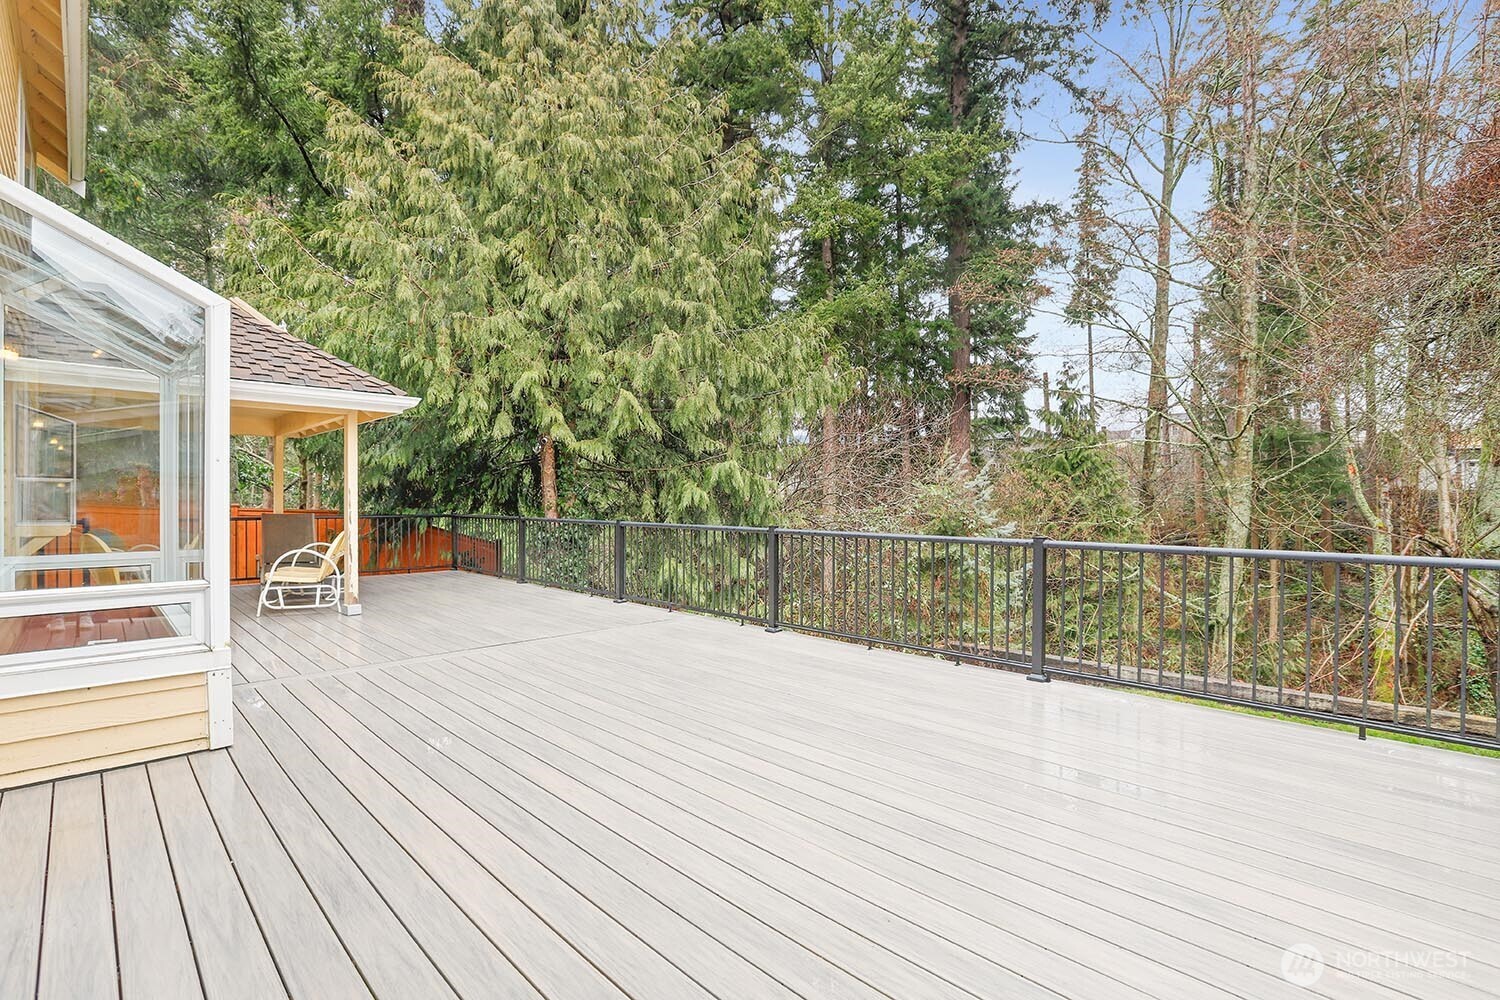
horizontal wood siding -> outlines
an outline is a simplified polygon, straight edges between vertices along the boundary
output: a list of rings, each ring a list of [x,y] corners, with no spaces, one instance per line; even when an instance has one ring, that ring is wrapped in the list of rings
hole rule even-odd
[[[205,749],[208,744],[207,682],[205,674],[197,673],[0,700],[0,789]]]
[[[17,5],[9,3],[0,3],[0,173],[19,182],[25,182],[20,167],[22,160],[21,142],[24,133],[20,122],[21,102],[20,24]]]

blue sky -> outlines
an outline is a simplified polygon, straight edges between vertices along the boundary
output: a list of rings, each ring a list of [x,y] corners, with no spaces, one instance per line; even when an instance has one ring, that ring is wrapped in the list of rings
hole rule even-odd
[[[1083,130],[1083,119],[1058,87],[1042,89],[1036,106],[1023,112],[1021,125],[1029,138],[1015,159],[1017,194],[1020,199],[1052,202],[1066,208],[1073,196],[1080,150],[1069,140]],[[1054,382],[1065,364],[1071,364],[1081,378],[1086,367],[1086,339],[1084,331],[1064,323],[1059,314],[1070,293],[1065,273],[1048,275],[1053,294],[1038,304],[1027,329],[1033,335],[1038,383],[1028,393],[1028,404],[1034,409],[1041,407],[1040,373],[1049,372]],[[1143,401],[1146,383],[1133,358],[1109,332],[1096,330],[1096,387],[1101,400]],[[1137,51],[1145,39],[1144,29],[1125,26],[1117,17],[1090,34],[1116,53]],[[1178,205],[1191,212],[1204,205],[1208,191],[1206,173],[1200,170],[1184,179],[1178,194]],[[1113,57],[1100,49],[1083,81],[1091,88],[1108,87],[1115,73]],[[1101,417],[1108,426],[1132,426],[1140,418],[1126,409],[1101,403]],[[1190,320],[1185,305],[1174,317],[1174,324],[1184,324]],[[1126,274],[1120,283],[1129,298],[1129,284],[1142,278]],[[1119,205],[1117,192],[1110,203]]]

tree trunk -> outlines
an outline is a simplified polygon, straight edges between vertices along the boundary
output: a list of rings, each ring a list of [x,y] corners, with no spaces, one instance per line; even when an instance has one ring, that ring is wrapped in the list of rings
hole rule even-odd
[[[956,199],[950,207],[948,223],[949,237],[947,260],[949,318],[954,330],[951,361],[953,381],[949,421],[949,451],[962,467],[968,465],[972,448],[972,392],[964,380],[972,360],[971,308],[959,291],[959,284],[967,267],[971,250],[971,221],[967,211]],[[970,94],[970,81],[967,47],[972,17],[969,0],[951,0],[948,11],[952,29],[951,49],[949,53],[948,108],[950,120],[955,127],[967,119]]]
[[[1319,517],[1320,529],[1320,547],[1324,552],[1334,552],[1333,510],[1331,503],[1326,497],[1322,503]],[[1331,447],[1333,433],[1334,403],[1331,394],[1319,398],[1319,430],[1324,442],[1324,447]],[[1331,563],[1323,563],[1321,567],[1322,586],[1325,592],[1332,593],[1334,582],[1335,566]],[[1344,447],[1348,447],[1347,440]]]
[[[1204,445],[1200,439],[1195,448],[1193,458],[1193,506],[1195,534],[1194,539],[1199,545],[1207,541],[1207,505],[1206,472],[1203,451]],[[1193,322],[1192,359],[1192,381],[1190,395],[1194,427],[1201,428],[1205,427],[1200,363],[1201,351],[1201,330],[1199,320],[1195,317]]]
[[[541,498],[544,516],[555,519],[559,517],[557,481],[556,476],[556,452],[554,440],[549,436],[542,436],[540,440],[540,480]]]
[[[1225,522],[1223,546],[1240,550],[1248,547],[1252,529],[1255,492],[1255,463],[1256,412],[1261,390],[1262,362],[1259,339],[1260,191],[1258,90],[1260,43],[1259,12],[1244,8],[1240,12],[1242,38],[1239,46],[1243,61],[1240,86],[1239,197],[1236,215],[1239,229],[1233,275],[1238,285],[1236,348],[1237,389],[1229,443],[1228,469],[1225,486]],[[1234,638],[1232,624],[1236,585],[1232,559],[1223,559],[1215,625],[1227,682],[1233,680]]]
[[[821,467],[822,495],[821,504],[825,527],[831,526],[837,498],[836,483],[837,441],[837,417],[834,407],[830,405],[824,409],[821,415]],[[832,235],[827,235],[822,240],[821,257],[826,283],[825,297],[831,300],[834,296],[834,260]],[[832,364],[831,354],[824,354],[825,367]]]
[[[1177,181],[1176,110],[1169,102],[1163,109],[1161,185],[1156,213],[1156,239],[1148,391],[1140,489],[1143,511],[1149,522],[1154,514],[1161,436],[1168,400],[1166,367],[1170,322],[1170,275],[1172,264],[1172,226],[1171,207]]]
[[[1383,668],[1395,664],[1395,576],[1391,567],[1385,566],[1373,570],[1370,586],[1375,589],[1370,597],[1371,631],[1371,679],[1373,684]],[[1335,418],[1333,431],[1343,442],[1346,473],[1352,499],[1370,528],[1370,550],[1373,555],[1388,556],[1393,552],[1393,535],[1388,515],[1388,505],[1381,501],[1379,510],[1368,499],[1349,428],[1342,420]],[[1342,643],[1342,637],[1336,637],[1335,660],[1337,664],[1337,650]],[[1351,627],[1362,628],[1362,620],[1357,618]]]
[[[416,27],[421,27],[425,21],[426,7],[425,0],[395,0],[392,6],[391,19],[392,23]]]
[[[1098,426],[1098,416],[1095,377],[1094,324],[1091,318],[1086,324],[1087,376],[1091,430]]]

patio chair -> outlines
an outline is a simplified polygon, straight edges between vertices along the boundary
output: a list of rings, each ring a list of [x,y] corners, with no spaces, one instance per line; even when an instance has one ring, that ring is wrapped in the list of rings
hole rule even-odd
[[[336,607],[342,598],[342,565],[347,555],[347,533],[340,531],[331,542],[310,544],[283,554],[277,558],[265,577],[257,607],[257,618],[268,608],[275,610]]]
[[[260,515],[260,529],[261,543],[256,570],[257,577],[264,581],[265,573],[283,554],[306,546],[319,540],[314,515],[306,512],[294,513],[279,513],[265,512]]]

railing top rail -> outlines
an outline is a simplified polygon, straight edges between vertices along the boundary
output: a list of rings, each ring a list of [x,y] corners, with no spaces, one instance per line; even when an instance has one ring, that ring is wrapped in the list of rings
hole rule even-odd
[[[1490,560],[1427,556],[1378,555],[1374,554],[1294,550],[1273,550],[1078,541],[1048,539],[1045,544],[1050,549],[1099,551],[1266,560],[1270,559],[1322,563],[1326,562],[1388,566],[1402,566],[1485,571],[1500,571],[1500,560]]]
[[[1225,547],[1082,541],[1049,538],[1044,542],[1047,548],[1055,550],[1081,550],[1205,557],[1378,565],[1480,571],[1500,571],[1500,560],[1429,556],[1379,555],[1364,553],[1229,548]],[[1034,543],[1031,537],[995,536],[962,536],[776,527],[777,534],[810,537],[856,538],[872,540],[1023,547]],[[618,521],[596,519],[523,517],[518,515],[462,514],[458,515],[426,515],[492,520],[525,521],[598,526],[622,525],[633,528],[755,533],[768,533],[772,528],[737,524],[696,524],[676,522]]]
[[[888,533],[822,529],[779,528],[777,533],[802,536],[856,538],[885,540],[954,543],[970,543],[1007,546],[1025,546],[1031,544],[1031,539],[1006,536],[957,536],[911,533]]]
[[[718,532],[767,533],[770,528],[740,525],[710,524],[695,524],[663,522],[624,521],[619,523],[629,528],[669,529],[674,530],[688,530]]]

